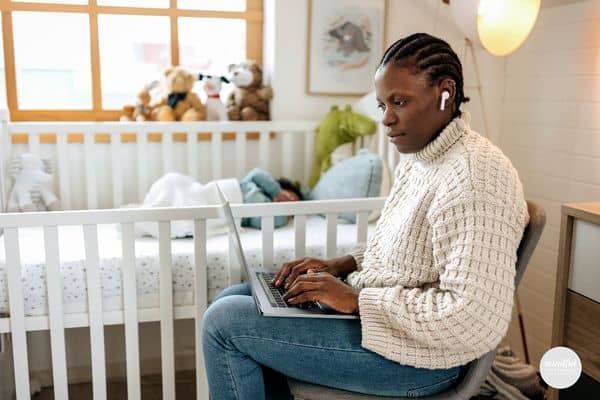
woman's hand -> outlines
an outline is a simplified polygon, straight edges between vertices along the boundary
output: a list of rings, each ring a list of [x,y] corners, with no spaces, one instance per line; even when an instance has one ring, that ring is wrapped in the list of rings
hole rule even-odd
[[[306,257],[284,264],[271,282],[278,288],[285,283],[287,290],[301,274],[306,274],[309,269],[313,272],[326,272],[336,277],[340,276],[344,276],[357,269],[355,258],[349,255],[329,260],[324,260],[310,257]]]
[[[324,272],[318,273],[310,273],[299,276],[282,298],[290,304],[298,304],[309,301],[318,301],[329,306],[339,312],[349,314],[355,313],[359,312],[358,292],[347,284],[328,273]]]
[[[288,289],[301,274],[306,274],[308,270],[312,270],[314,272],[327,272],[333,275],[335,271],[329,265],[328,261],[310,257],[304,257],[304,258],[289,262],[290,263],[285,263],[277,274],[273,279],[272,283],[277,287],[278,287],[285,283],[285,288]]]

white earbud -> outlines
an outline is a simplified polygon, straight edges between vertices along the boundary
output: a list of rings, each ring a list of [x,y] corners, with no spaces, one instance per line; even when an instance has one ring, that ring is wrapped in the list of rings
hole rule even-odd
[[[443,91],[440,105],[440,110],[442,110],[442,112],[445,108],[445,103],[450,96],[450,93],[447,91]]]

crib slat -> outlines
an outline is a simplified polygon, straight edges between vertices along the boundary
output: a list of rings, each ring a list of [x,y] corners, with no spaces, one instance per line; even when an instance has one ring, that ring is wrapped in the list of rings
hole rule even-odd
[[[198,178],[198,145],[196,133],[190,130],[187,134],[187,163],[188,175],[193,176],[191,177]]]
[[[259,138],[259,148],[260,166],[267,171],[270,171],[270,165],[269,142],[269,131],[261,131]]]
[[[195,290],[196,296],[195,300],[196,306],[195,337],[196,359],[196,391],[198,400],[209,399],[207,376],[205,372],[202,344],[202,319],[207,307],[207,260],[206,237],[206,220],[202,219],[194,219],[194,252],[195,274]]]
[[[283,176],[292,179],[293,174],[294,150],[294,135],[290,132],[282,132],[281,136],[282,138],[282,156],[282,170]]]
[[[267,217],[262,217],[261,221],[262,245],[262,266],[269,269],[273,267],[273,239],[274,221],[274,217],[271,216]]]
[[[365,211],[357,212],[357,220],[356,224],[357,228],[357,243],[366,243],[367,239],[368,219],[369,212]]]
[[[159,222],[159,247],[160,269],[160,307],[161,347],[162,377],[163,399],[175,399],[174,345],[173,308],[172,264],[170,230],[170,221],[165,222]]]
[[[223,156],[222,143],[222,131],[215,130],[212,134],[211,148],[212,152],[212,179],[220,179],[222,176],[222,160]]]
[[[162,136],[162,144],[161,149],[162,147],[163,165],[163,174],[174,171],[173,162],[173,153],[172,149],[173,139],[173,132],[169,130],[164,132]]]
[[[120,133],[114,131],[111,135],[111,157],[112,179],[113,201],[113,207],[116,208],[123,204],[123,191],[122,168],[121,160],[122,158],[122,147]]]
[[[123,301],[125,321],[126,366],[127,372],[127,381],[128,399],[140,399],[141,395],[140,380],[139,351],[139,338],[138,329],[137,306],[136,269],[135,260],[134,237],[133,223],[122,223],[122,247]]]
[[[71,209],[70,178],[69,171],[70,171],[69,162],[69,155],[67,141],[67,131],[62,130],[57,133],[57,151],[58,169],[60,192],[60,200],[62,208],[66,210]]]
[[[86,268],[89,318],[90,340],[91,354],[93,354],[92,361],[92,369],[93,399],[106,399],[107,395],[106,386],[106,375],[105,358],[104,333],[102,307],[101,284],[99,269],[99,257],[97,227],[96,225],[84,225],[83,228],[86,259]]]
[[[390,170],[394,171],[395,169],[395,159],[394,161],[396,151],[394,150],[396,150],[395,146],[389,145],[388,143],[387,152],[387,162],[390,168]]]
[[[8,114],[7,110],[0,110],[0,197],[0,208],[1,212],[6,211],[7,204],[6,203],[9,188],[5,186],[9,183],[6,179],[11,175],[7,170],[9,170],[10,156],[12,153],[11,134],[8,128]]]
[[[326,213],[327,228],[326,251],[327,258],[332,258],[336,256],[337,250],[337,213]]]
[[[298,259],[304,257],[306,252],[306,215],[297,215],[294,217],[295,239],[295,258]]]
[[[58,248],[58,232],[56,226],[44,226],[44,238],[46,262],[46,272],[49,312],[49,316],[53,379],[54,389],[54,395],[56,399],[68,399],[67,373],[62,299],[62,283],[60,271],[60,264]]]
[[[307,132],[304,136],[305,140],[304,159],[304,182],[308,182],[310,177],[313,162],[314,154],[314,132]]]
[[[6,253],[9,302],[10,314],[10,321],[12,344],[16,394],[17,400],[25,400],[30,398],[29,373],[27,350],[24,313],[23,292],[21,277],[21,268],[18,233],[17,228],[5,228],[4,236]]]
[[[240,179],[244,177],[246,170],[246,154],[247,150],[246,145],[246,131],[238,131],[235,138],[236,154],[236,176]]]
[[[95,157],[94,144],[94,135],[93,131],[84,132],[84,144],[86,179],[87,205],[89,209],[98,209],[96,174],[95,162],[94,161]]]
[[[376,138],[378,139],[377,146],[377,152],[383,162],[387,162],[386,161],[385,155],[387,150],[386,147],[387,142],[384,128],[385,129],[383,124],[380,123],[376,126],[378,127],[377,132],[378,137]]]
[[[137,147],[137,166],[138,188],[138,197],[137,201],[141,202],[144,199],[147,188],[148,175],[147,172],[148,167],[147,160],[147,136],[148,132],[144,129],[141,129],[137,134],[136,149]]]
[[[40,141],[39,132],[30,132],[28,136],[29,145],[28,147],[28,151],[38,156],[40,156]]]

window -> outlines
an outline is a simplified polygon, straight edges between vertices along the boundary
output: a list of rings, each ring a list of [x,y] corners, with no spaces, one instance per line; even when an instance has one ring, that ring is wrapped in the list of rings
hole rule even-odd
[[[0,57],[0,70],[6,79],[0,79],[0,107],[9,107],[12,120],[118,120],[123,105],[135,102],[135,97],[145,84],[161,77],[161,72],[170,65],[181,65],[193,72],[226,73],[229,64],[248,58],[262,60],[262,0],[0,0],[2,15],[0,39],[4,45]]]

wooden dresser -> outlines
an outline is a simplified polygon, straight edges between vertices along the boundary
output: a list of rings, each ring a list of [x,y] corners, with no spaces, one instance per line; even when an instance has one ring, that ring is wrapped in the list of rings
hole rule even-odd
[[[583,372],[595,381],[600,381],[600,202],[563,204],[562,211],[554,314],[553,319],[552,346],[566,346],[574,350],[582,361]],[[559,398],[557,390],[552,390],[549,399],[555,400]]]

